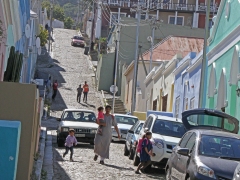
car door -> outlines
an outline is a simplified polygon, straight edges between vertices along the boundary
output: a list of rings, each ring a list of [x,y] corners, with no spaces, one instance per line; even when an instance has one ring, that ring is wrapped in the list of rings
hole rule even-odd
[[[182,138],[178,145],[173,148],[172,154],[169,161],[171,162],[171,176],[172,176],[177,179],[179,179],[180,174],[178,170],[179,169],[178,166],[178,162],[180,157],[181,159],[181,155],[177,153],[177,150],[180,148],[184,148],[186,145],[192,134],[192,132],[187,132]]]
[[[190,158],[192,157],[190,156],[188,156],[178,155],[178,158],[176,170],[179,172],[179,177],[182,177],[179,179],[185,179],[188,166]],[[195,147],[196,138],[197,136],[195,132],[193,132],[191,136],[187,142],[184,148],[188,148],[191,155],[191,151],[192,152],[194,147]]]
[[[139,120],[138,122],[134,124],[128,132],[127,135],[126,140],[128,148],[129,148],[130,145],[132,141],[134,135],[134,131],[135,131],[139,124]]]

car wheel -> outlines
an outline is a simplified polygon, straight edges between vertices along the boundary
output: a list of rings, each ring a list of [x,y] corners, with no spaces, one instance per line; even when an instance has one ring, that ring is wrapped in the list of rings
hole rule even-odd
[[[169,167],[166,171],[166,180],[171,180],[171,175]]]
[[[133,165],[135,166],[138,166],[140,162],[140,158],[137,156],[137,152],[135,150],[134,159]]]
[[[128,156],[129,154],[129,149],[128,151],[127,147],[125,143],[124,152],[124,156]]]
[[[64,146],[64,142],[59,140],[57,141],[58,147],[63,147]]]
[[[134,156],[134,152],[136,152],[131,148],[130,149],[129,159],[132,160],[133,160]]]

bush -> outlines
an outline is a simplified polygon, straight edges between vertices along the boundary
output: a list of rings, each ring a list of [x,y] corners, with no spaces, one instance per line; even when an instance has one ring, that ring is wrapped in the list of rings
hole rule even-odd
[[[45,46],[45,45],[47,42],[48,35],[48,31],[44,28],[42,27],[44,26],[40,25],[40,34],[37,36],[40,38],[41,42],[41,46]]]

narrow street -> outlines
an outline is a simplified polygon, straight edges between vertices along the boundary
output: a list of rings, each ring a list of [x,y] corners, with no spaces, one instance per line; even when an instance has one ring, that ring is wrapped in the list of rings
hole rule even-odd
[[[110,149],[110,159],[105,161],[105,165],[100,165],[98,161],[97,162],[93,161],[93,146],[86,144],[79,144],[74,150],[74,162],[69,162],[69,154],[63,160],[62,155],[65,149],[57,147],[56,138],[56,131],[58,123],[54,117],[60,117],[62,110],[66,108],[80,108],[91,109],[95,111],[98,106],[102,105],[100,96],[101,94],[96,91],[94,83],[94,74],[87,56],[83,54],[85,48],[72,47],[70,43],[73,35],[77,34],[75,30],[58,29],[54,29],[54,33],[53,54],[52,54],[54,66],[50,68],[43,67],[38,70],[45,73],[51,74],[53,80],[57,80],[59,84],[59,90],[55,100],[51,107],[51,118],[47,120],[42,120],[42,126],[46,127],[50,130],[52,137],[53,163],[54,180],[66,180],[97,179],[109,179],[113,180],[118,179],[164,179],[164,170],[156,170],[156,172],[152,174],[146,174],[136,175],[133,171],[137,168],[133,166],[133,162],[123,155],[124,143],[112,143]],[[88,97],[88,104],[82,103],[77,103],[76,98],[77,92],[76,90],[79,84],[83,84],[85,80],[89,83],[90,91]]]

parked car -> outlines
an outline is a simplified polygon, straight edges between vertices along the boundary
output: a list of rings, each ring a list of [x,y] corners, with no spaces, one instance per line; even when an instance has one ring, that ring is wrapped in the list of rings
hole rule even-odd
[[[224,180],[232,180],[233,178],[234,172],[240,160],[240,136],[237,134],[239,129],[239,121],[235,118],[222,112],[216,110],[204,109],[194,109],[182,113],[182,120],[187,130],[189,130],[182,138],[178,145],[173,150],[173,152],[166,166],[166,179],[193,180],[209,180],[213,179]]]
[[[150,114],[147,119],[141,131],[140,130],[139,138],[142,138],[143,134],[147,131],[153,132],[152,133],[152,137],[151,141],[153,145],[153,152],[155,153],[155,157],[151,157],[152,165],[157,166],[160,168],[164,168],[166,165],[167,161],[170,156],[172,152],[172,150],[178,143],[183,135],[185,134],[186,130],[183,125],[181,119],[173,118],[171,117],[152,114]],[[134,165],[136,166],[139,164],[140,160],[139,153],[135,152],[134,161]]]
[[[95,136],[98,126],[95,122],[96,121],[96,117],[94,112],[90,110],[82,109],[65,109],[62,114],[60,119],[59,117],[57,120],[60,121],[57,131],[57,143],[59,147],[63,146],[65,142],[65,140],[69,133],[68,134],[69,129],[74,129],[75,131],[75,138],[76,136],[78,142],[80,142],[89,143],[93,145]]]
[[[74,36],[73,37],[71,43],[72,46],[78,46],[85,47],[85,42],[84,37],[76,35]]]
[[[120,140],[118,139],[118,135],[114,128],[113,126],[112,128],[112,140],[114,141],[125,141],[126,139],[127,134],[129,130],[138,120],[139,119],[135,116],[128,115],[122,114],[114,114],[114,117],[117,123],[118,123],[118,127],[121,135],[121,139]]]
[[[235,170],[233,178],[233,180],[240,180],[240,162]]]
[[[140,120],[136,122],[128,132],[127,134],[125,146],[124,150],[124,154],[125,156],[129,156],[129,160],[130,159],[132,160],[134,156],[136,150],[136,146],[139,134],[142,128],[145,121],[140,121]]]

